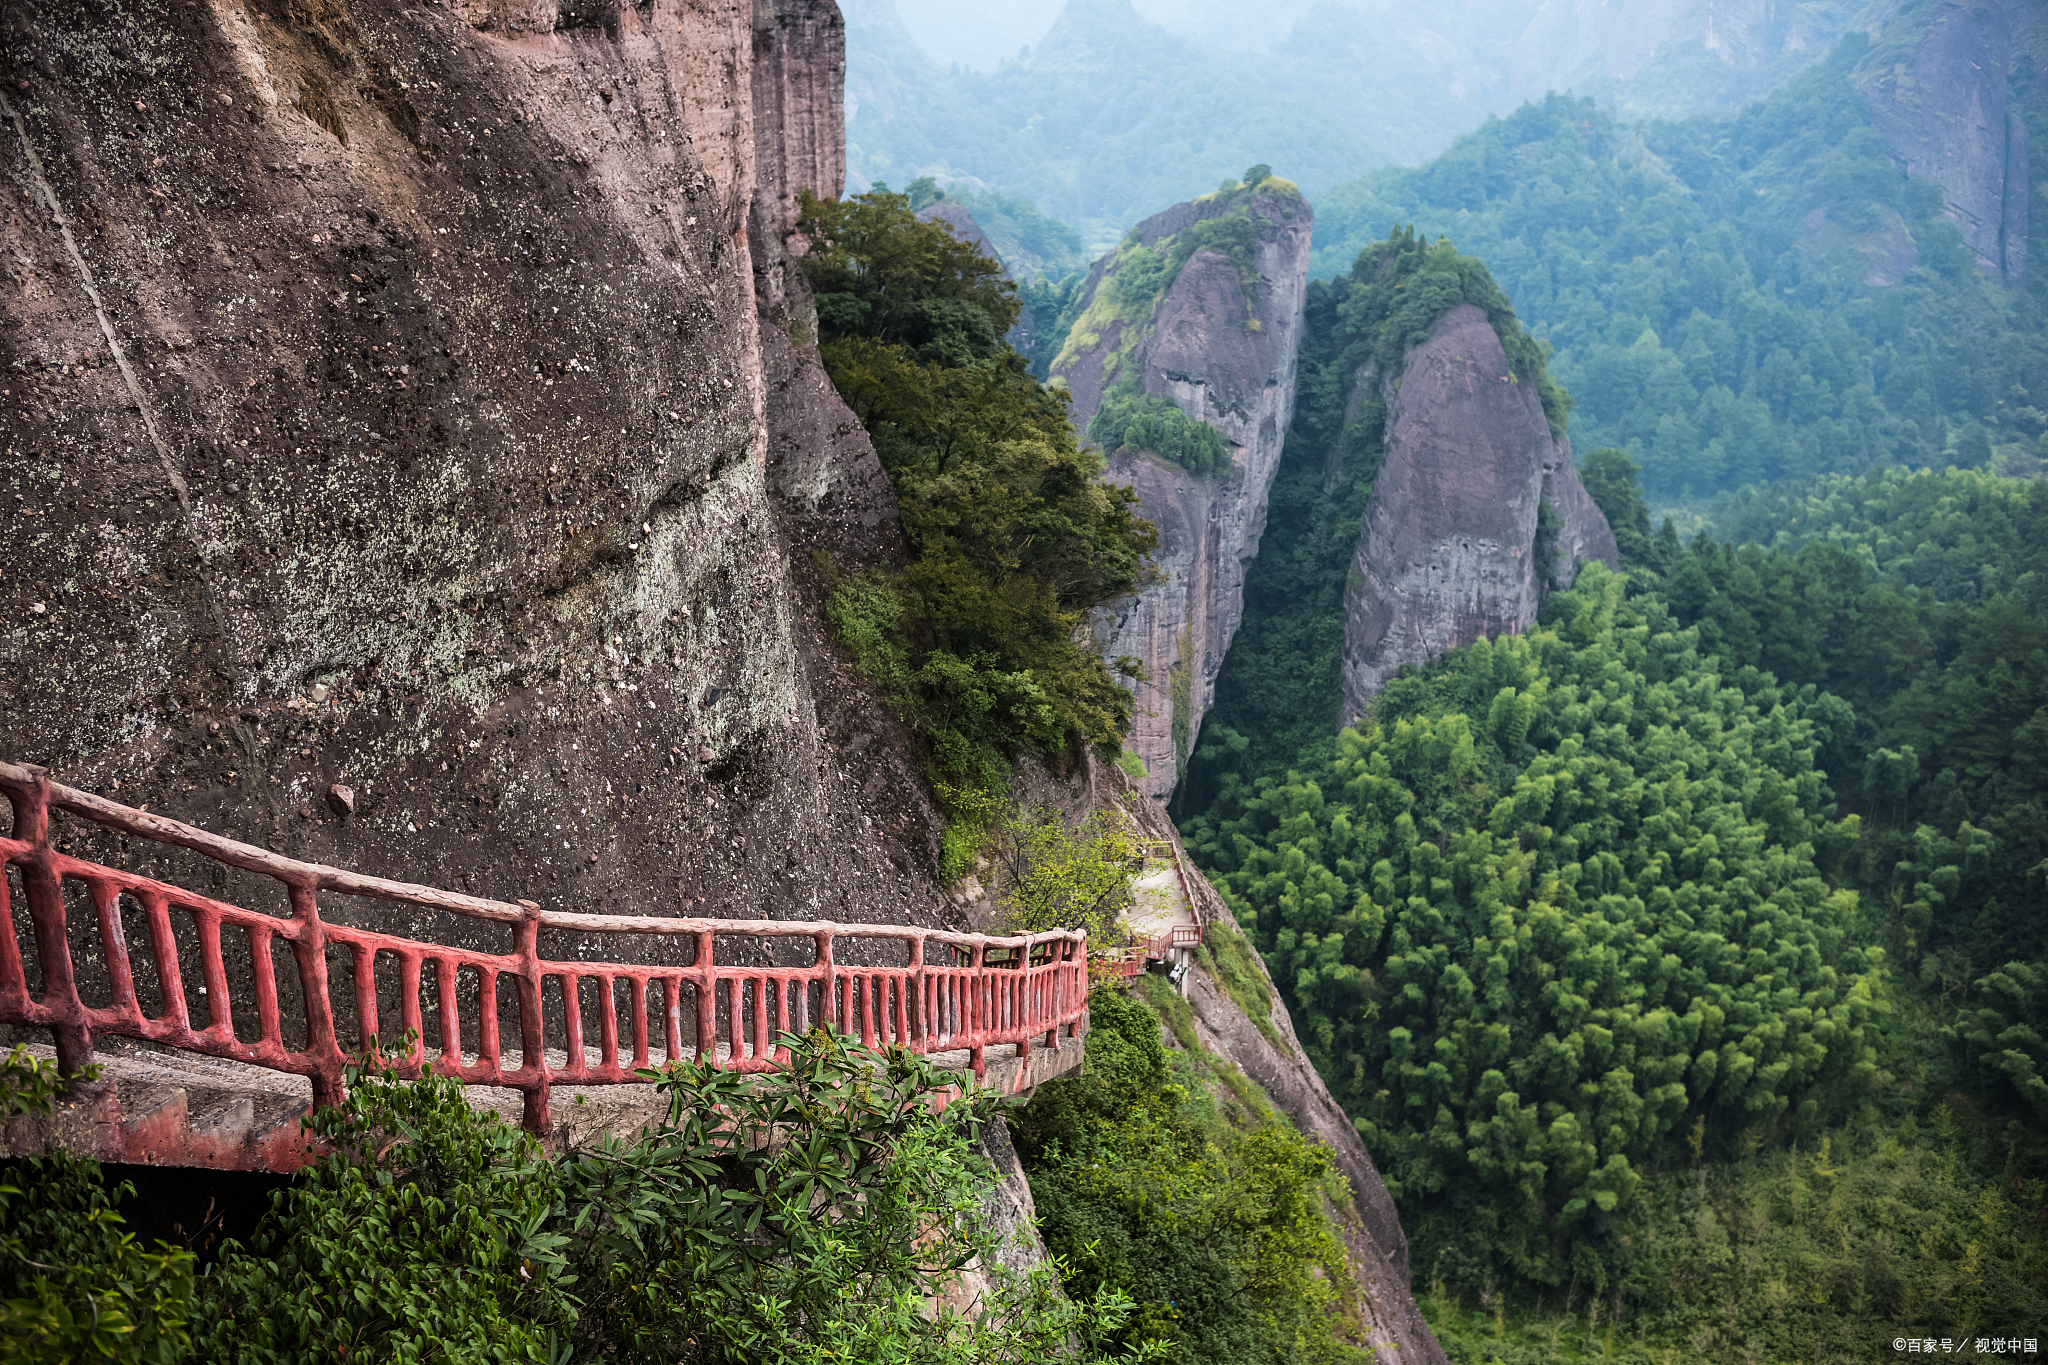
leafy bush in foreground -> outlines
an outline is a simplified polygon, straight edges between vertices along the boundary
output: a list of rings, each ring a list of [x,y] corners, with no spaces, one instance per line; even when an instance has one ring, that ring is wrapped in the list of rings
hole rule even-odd
[[[319,1359],[456,1362],[603,1362],[962,1365],[972,1362],[1100,1361],[1131,1307],[1114,1289],[1080,1302],[1057,1292],[1057,1266],[1020,1279],[1001,1270],[981,1210],[993,1176],[974,1139],[995,1098],[900,1048],[879,1054],[821,1030],[778,1040],[792,1053],[785,1069],[755,1077],[681,1061],[659,1077],[669,1113],[646,1134],[549,1160],[526,1134],[468,1106],[458,1083],[442,1076],[400,1083],[371,1069],[351,1075],[347,1101],[307,1121],[333,1149],[284,1191],[251,1248],[227,1246],[213,1271],[195,1282],[191,1255],[165,1247],[145,1253],[121,1232],[95,1165],[62,1157],[31,1165],[30,1193],[0,1191],[0,1322],[30,1360],[206,1361],[247,1365]],[[940,1306],[959,1273],[977,1260],[994,1282],[971,1316]],[[1121,1356],[1154,1359],[1160,1348],[1139,1343]]]

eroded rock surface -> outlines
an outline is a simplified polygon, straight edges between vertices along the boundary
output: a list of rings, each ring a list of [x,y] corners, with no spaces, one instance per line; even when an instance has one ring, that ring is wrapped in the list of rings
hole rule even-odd
[[[1242,616],[1244,577],[1265,529],[1267,497],[1292,415],[1312,218],[1307,202],[1289,193],[1249,194],[1252,287],[1249,296],[1237,263],[1221,249],[1196,250],[1147,316],[1104,326],[1094,344],[1076,349],[1053,369],[1071,390],[1075,423],[1085,429],[1109,385],[1134,372],[1145,395],[1167,399],[1223,436],[1228,466],[1216,472],[1195,474],[1150,451],[1126,448],[1110,454],[1107,479],[1137,489],[1141,514],[1159,527],[1158,581],[1099,613],[1096,641],[1105,658],[1137,657],[1144,671],[1128,746],[1146,766],[1141,788],[1156,802],[1169,797],[1213,698],[1215,681]],[[1231,199],[1212,199],[1178,205],[1140,224],[1134,235],[1149,248],[1231,208]],[[1114,284],[1115,271],[1099,263],[1087,286],[1089,298]]]
[[[375,0],[213,0],[171,7],[12,6],[0,18],[0,207],[10,248],[0,295],[0,423],[8,475],[0,492],[0,754],[50,766],[63,781],[301,857],[566,909],[938,922],[935,816],[906,736],[821,640],[803,595],[809,552],[887,554],[894,521],[885,479],[798,335],[760,340],[755,283],[772,328],[803,329],[785,247],[796,189],[839,192],[841,32],[830,0],[466,1],[449,8]],[[353,814],[321,799],[335,782],[354,789]]]
[[[1462,304],[1437,319],[1424,342],[1409,353],[1399,377],[1361,371],[1353,386],[1377,385],[1387,407],[1384,455],[1347,580],[1342,723],[1351,724],[1394,672],[1480,638],[1525,631],[1533,622],[1544,591],[1569,586],[1582,559],[1620,567],[1612,530],[1578,479],[1568,440],[1553,438],[1534,385],[1516,382],[1499,339],[1480,307]],[[1545,499],[1557,512],[1558,526],[1548,565],[1539,564],[1538,520]]]
[[[2026,272],[2031,188],[2026,128],[2014,80],[2014,67],[2031,52],[2037,62],[2048,55],[2042,49],[2048,27],[2035,0],[1989,0],[1988,4],[1945,1],[1910,17],[1917,31],[1909,38],[1880,31],[1878,43],[1856,76],[1890,151],[1912,176],[1940,185],[1946,210],[1987,274],[2017,281]]]

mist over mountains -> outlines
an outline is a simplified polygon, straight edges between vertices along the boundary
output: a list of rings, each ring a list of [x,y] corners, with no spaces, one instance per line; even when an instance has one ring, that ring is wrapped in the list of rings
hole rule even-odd
[[[1045,212],[1073,224],[1097,251],[1159,206],[1206,192],[1253,161],[1268,161],[1312,195],[1381,165],[1421,163],[1485,121],[1554,90],[1591,97],[1631,118],[1732,110],[1774,88],[1822,55],[1865,14],[1863,1],[1620,4],[1619,0],[1482,0],[1449,8],[1367,3],[1240,7],[1161,0],[1075,0],[1065,5],[1003,5],[973,29],[934,6],[861,0],[848,4],[848,189],[924,176],[1031,199]],[[1043,36],[1005,52],[995,45],[1037,29]]]

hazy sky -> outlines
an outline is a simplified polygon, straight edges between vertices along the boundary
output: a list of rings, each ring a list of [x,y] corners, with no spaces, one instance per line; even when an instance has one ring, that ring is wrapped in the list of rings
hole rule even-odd
[[[895,0],[897,13],[920,47],[939,61],[987,69],[1016,54],[1020,47],[1037,44],[1065,4],[1060,0]],[[1262,49],[1287,33],[1296,18],[1313,6],[1311,0],[1133,0],[1136,11],[1182,34],[1211,44]]]

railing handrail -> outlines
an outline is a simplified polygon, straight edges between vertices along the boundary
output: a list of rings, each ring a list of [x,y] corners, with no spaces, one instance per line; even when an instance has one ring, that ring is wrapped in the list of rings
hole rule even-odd
[[[822,1021],[924,1051],[965,1049],[979,1077],[987,1045],[1014,1044],[1023,1060],[1037,1041],[1057,1050],[1062,1028],[1078,1037],[1086,1024],[1086,934],[1064,930],[1000,937],[907,926],[545,912],[535,901],[503,902],[296,860],[54,782],[44,769],[0,761],[0,787],[15,811],[13,837],[0,837],[0,865],[21,867],[42,980],[41,1000],[32,1000],[12,928],[0,923],[0,1022],[50,1028],[66,1075],[90,1061],[94,1032],[137,1037],[310,1077],[316,1104],[339,1099],[342,1069],[378,1036],[382,1013],[375,973],[380,953],[397,957],[401,973],[398,1023],[423,1035],[425,971],[434,968],[442,1054],[430,1064],[420,1038],[399,1067],[401,1075],[428,1069],[525,1093],[527,1126],[546,1131],[550,1086],[641,1080],[658,1026],[671,1060],[682,1053],[680,991],[694,992],[696,1056],[749,1071],[779,1063],[775,1032],[809,1021],[814,988]],[[293,907],[289,917],[267,914],[60,852],[53,846],[48,812],[53,806],[110,829],[179,847],[285,884]],[[511,954],[460,948],[325,921],[316,894],[321,891],[364,896],[514,925],[516,946]],[[542,929],[693,939],[697,957],[688,967],[540,958]],[[114,1000],[109,1007],[85,1006],[77,989],[62,887],[67,879],[89,886]],[[817,960],[803,967],[718,965],[718,938],[813,939]],[[224,928],[248,935],[259,1039],[237,1037],[221,939]],[[271,945],[281,938],[296,958],[308,1041],[302,1050],[285,1045]],[[184,993],[170,911],[189,915],[198,938],[209,1024],[196,1029]],[[358,1047],[345,1052],[338,1035],[325,955],[331,946],[352,954]],[[137,999],[122,898],[138,904],[163,1009],[147,1017]],[[896,939],[908,944],[908,965],[889,967],[837,962],[833,947],[839,939]],[[504,1065],[496,984],[505,977],[516,984],[520,1066]],[[476,1062],[466,1061],[457,977],[466,970],[478,977]],[[566,1065],[549,1062],[544,983],[551,977],[561,990]],[[601,986],[599,1064],[592,1068],[584,1042],[581,985],[588,978]],[[617,986],[628,985],[632,1061],[618,1029]],[[965,963],[927,961],[932,944],[965,955]],[[718,1061],[720,1009],[727,1010],[728,1057]],[[0,875],[0,921],[11,918],[11,890]],[[664,1008],[657,1019],[649,998],[658,988]]]
[[[235,867],[273,877],[288,885],[417,905],[509,924],[520,924],[533,916],[524,903],[506,902],[297,860],[53,781],[48,782],[49,804],[105,826],[158,842],[183,847]],[[1071,937],[1071,931],[1056,930],[1018,936],[990,936],[908,926],[876,926],[823,921],[736,920],[653,916],[615,916],[541,910],[537,911],[540,927],[601,932],[680,934],[709,929],[716,933],[776,937],[815,937],[820,931],[842,936],[914,937],[961,947],[1026,947]],[[41,770],[0,760],[0,790],[32,789]]]

